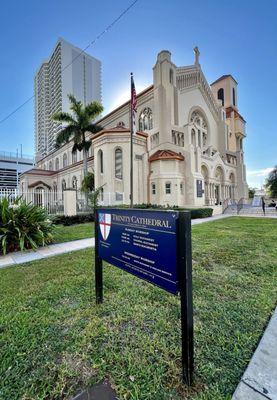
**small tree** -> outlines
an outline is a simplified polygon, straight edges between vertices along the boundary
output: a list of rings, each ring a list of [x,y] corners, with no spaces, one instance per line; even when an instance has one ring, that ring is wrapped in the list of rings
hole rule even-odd
[[[86,176],[84,176],[84,177],[81,184],[81,191],[87,193],[92,192],[94,189],[95,181],[94,177],[94,173],[92,172],[88,172]]]
[[[255,188],[250,188],[249,186],[248,194],[250,199],[253,199],[255,194]]]
[[[89,195],[89,199],[94,212],[98,205],[99,201],[99,197],[103,188],[105,185],[105,184],[96,189],[95,190],[92,194]]]
[[[276,198],[277,198],[277,164],[269,174],[267,180],[266,178],[266,182],[265,186],[269,193],[271,197]]]

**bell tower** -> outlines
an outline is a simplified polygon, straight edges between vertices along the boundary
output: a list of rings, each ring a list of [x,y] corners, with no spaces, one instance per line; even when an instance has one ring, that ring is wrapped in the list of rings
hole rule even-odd
[[[238,106],[237,105],[237,82],[233,77],[232,75],[224,75],[211,84],[211,88],[214,96],[222,105],[225,108],[231,107],[237,110]]]
[[[171,52],[164,50],[158,54],[156,63],[153,69],[154,93],[155,115],[155,124],[159,132],[159,143],[171,142],[171,131],[172,125],[178,125],[178,113],[177,109],[178,105],[177,98],[176,75],[176,67],[171,60]]]

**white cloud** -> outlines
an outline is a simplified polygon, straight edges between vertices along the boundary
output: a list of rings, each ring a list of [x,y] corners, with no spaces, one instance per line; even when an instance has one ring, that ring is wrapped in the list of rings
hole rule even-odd
[[[268,168],[256,170],[247,170],[247,176],[251,177],[255,176],[258,177],[266,177],[273,169],[273,167],[268,167]]]
[[[265,179],[268,175],[273,169],[273,167],[267,167],[267,168],[255,170],[246,170],[247,178],[248,185],[251,187],[262,187],[264,183]]]

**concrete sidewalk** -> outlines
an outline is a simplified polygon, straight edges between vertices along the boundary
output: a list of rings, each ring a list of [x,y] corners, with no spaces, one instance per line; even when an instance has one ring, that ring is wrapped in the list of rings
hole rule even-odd
[[[91,247],[94,247],[94,238],[89,238],[87,239],[82,239],[63,243],[55,244],[40,248],[36,251],[29,250],[29,251],[10,253],[5,256],[0,256],[0,269],[9,266],[13,265],[20,264],[45,258],[70,252],[80,250]],[[240,217],[240,216],[224,214],[220,214],[211,217],[195,219],[191,221],[192,226],[200,224],[207,222],[211,222],[226,218],[233,217]],[[254,216],[258,218],[264,216]]]
[[[0,256],[0,268],[7,267],[13,265],[25,263],[32,261],[39,260],[44,258],[58,255],[87,248],[95,246],[94,238],[89,238],[87,239],[82,239],[63,243],[55,244],[40,248],[35,251],[30,250],[22,252],[18,252],[10,253],[4,256]],[[229,217],[228,215],[217,215],[212,217],[194,220],[192,220],[192,225],[208,222],[224,218]]]
[[[63,243],[55,244],[39,248],[35,251],[29,250],[31,251],[18,252],[10,253],[4,256],[0,256],[0,268],[6,267],[12,265],[20,264],[41,259],[58,255],[87,248],[94,247],[94,238],[87,238],[89,239],[84,239],[67,242]]]
[[[243,375],[239,384],[231,400],[277,400],[277,307],[274,313],[252,358],[246,370]]]

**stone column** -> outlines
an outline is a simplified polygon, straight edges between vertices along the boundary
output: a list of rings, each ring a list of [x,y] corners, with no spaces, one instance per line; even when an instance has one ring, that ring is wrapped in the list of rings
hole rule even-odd
[[[68,216],[72,216],[77,214],[77,193],[75,189],[65,189],[63,193],[64,197],[64,215]]]

